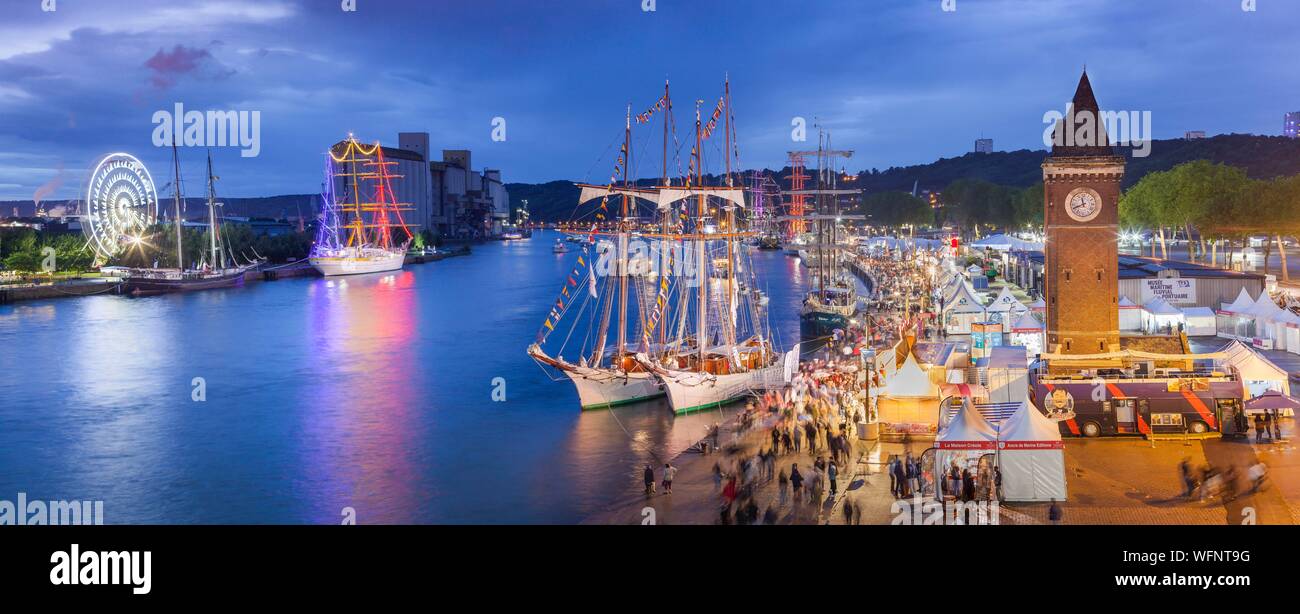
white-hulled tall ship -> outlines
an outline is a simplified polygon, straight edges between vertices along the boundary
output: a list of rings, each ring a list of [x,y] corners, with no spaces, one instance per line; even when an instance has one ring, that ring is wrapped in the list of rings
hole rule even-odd
[[[589,232],[585,235],[576,263],[534,342],[527,351],[539,364],[553,368],[575,384],[583,410],[606,408],[649,400],[664,395],[658,379],[635,359],[635,352],[651,348],[661,318],[666,303],[669,269],[663,268],[657,273],[645,270],[645,257],[633,257],[629,243],[642,224],[636,214],[638,198],[658,204],[660,189],[638,188],[628,183],[631,152],[632,114],[629,106],[618,160],[607,186],[581,185],[579,205],[601,199]],[[650,110],[637,116],[637,124],[647,121],[658,111],[664,112],[665,169],[671,105],[667,83],[663,95]],[[571,323],[563,344],[549,352],[542,347],[563,319]],[[563,357],[573,332],[586,327],[576,363]],[[601,231],[612,197],[622,205],[611,233]],[[669,214],[661,215],[665,224],[673,217]]]
[[[674,412],[683,414],[715,408],[750,395],[757,390],[785,387],[798,364],[798,349],[783,353],[775,347],[765,306],[748,262],[744,241],[756,233],[741,231],[737,212],[745,207],[744,190],[734,186],[731,170],[734,137],[729,84],[706,126],[702,122],[697,101],[694,147],[688,181],[684,189],[662,190],[660,196],[661,205],[682,200],[695,204],[690,227],[677,236],[683,246],[683,253],[693,264],[693,275],[678,277],[676,285],[675,339],[637,354],[638,362],[662,380]],[[704,187],[701,153],[704,139],[711,135],[720,117],[724,117],[726,172],[725,186]],[[693,335],[686,334],[693,323]],[[722,211],[721,221],[714,213]],[[711,208],[710,198],[718,204]]]
[[[368,150],[351,135],[327,153],[321,217],[316,240],[312,248],[309,260],[312,266],[326,276],[335,276],[401,270],[413,235],[403,219],[401,212],[411,207],[395,201],[392,183],[396,176],[389,172],[388,167],[397,163],[385,160],[382,146],[377,142]],[[343,180],[344,195],[341,201],[335,197],[337,179]],[[343,172],[335,172],[336,164]]]

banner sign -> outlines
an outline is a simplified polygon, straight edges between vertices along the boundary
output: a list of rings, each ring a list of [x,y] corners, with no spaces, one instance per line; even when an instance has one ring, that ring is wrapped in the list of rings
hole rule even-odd
[[[1143,304],[1158,296],[1172,305],[1196,305],[1196,279],[1172,278],[1164,279],[1144,279],[1142,287],[1142,300]]]

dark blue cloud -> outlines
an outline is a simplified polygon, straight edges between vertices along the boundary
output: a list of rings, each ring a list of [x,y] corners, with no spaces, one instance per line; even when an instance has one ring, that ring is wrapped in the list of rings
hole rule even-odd
[[[786,151],[810,146],[790,141],[791,119],[801,117],[831,129],[836,146],[857,150],[849,169],[909,164],[965,153],[980,136],[993,138],[997,149],[1040,148],[1044,112],[1062,108],[1086,63],[1103,108],[1151,111],[1157,139],[1181,135],[1184,131],[1278,133],[1284,111],[1300,109],[1300,83],[1291,75],[1298,42],[1290,30],[1300,16],[1300,2],[1258,0],[1256,13],[1243,12],[1235,0],[956,0],[957,11],[944,13],[938,0],[657,0],[655,12],[642,11],[642,0],[503,1],[358,0],[356,13],[344,13],[333,0],[108,0],[60,4],[56,14],[41,13],[38,2],[10,2],[0,35],[0,199],[26,198],[65,168],[68,179],[55,197],[71,196],[90,161],[107,151],[130,150],[152,165],[167,165],[169,153],[151,145],[151,114],[182,101],[188,109],[256,110],[262,114],[262,154],[240,159],[237,149],[215,151],[225,193],[238,196],[309,192],[319,188],[320,159],[328,145],[352,131],[364,139],[394,143],[398,131],[429,131],[433,148],[472,148],[476,165],[502,168],[507,180],[603,179],[612,163],[608,146],[619,139],[627,104],[639,112],[660,94],[664,78],[671,78],[681,141],[686,143],[694,100],[716,101],[724,75],[731,75],[742,165],[774,168],[784,163]],[[642,176],[659,174],[658,128],[638,131],[632,166]],[[201,151],[184,151],[190,185],[199,185]],[[507,119],[507,141],[490,139],[494,117]],[[712,166],[722,157],[719,143],[705,148]]]

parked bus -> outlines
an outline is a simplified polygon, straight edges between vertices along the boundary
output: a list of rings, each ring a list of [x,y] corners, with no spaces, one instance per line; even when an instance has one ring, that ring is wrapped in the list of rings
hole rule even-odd
[[[1234,432],[1243,404],[1241,383],[1234,374],[1217,371],[1188,372],[1173,370],[1137,375],[1119,370],[1100,370],[1093,376],[1060,376],[1043,373],[1034,373],[1031,393],[1035,403],[1049,415],[1057,418],[1062,435],[1092,437],[1104,435],[1167,433],[1204,433],[1210,431]]]

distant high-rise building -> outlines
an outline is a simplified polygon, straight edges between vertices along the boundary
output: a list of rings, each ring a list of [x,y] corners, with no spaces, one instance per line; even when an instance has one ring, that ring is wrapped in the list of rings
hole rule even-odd
[[[1285,114],[1284,121],[1284,127],[1283,136],[1290,138],[1300,138],[1300,111],[1295,112],[1289,112]]]
[[[993,150],[993,140],[990,138],[980,138],[975,141],[975,153],[991,153]]]
[[[1187,131],[1184,136],[1185,140],[1202,139],[1206,138],[1206,134],[1205,131],[1195,130],[1197,131]]]

